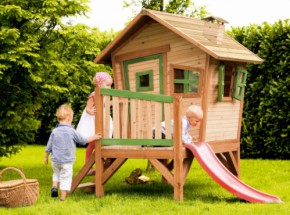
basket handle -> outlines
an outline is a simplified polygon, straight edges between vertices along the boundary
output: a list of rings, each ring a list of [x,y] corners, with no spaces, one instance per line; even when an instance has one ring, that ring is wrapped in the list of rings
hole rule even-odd
[[[24,182],[25,186],[26,184],[26,178],[23,172],[20,170],[16,168],[12,167],[8,167],[4,169],[0,172],[0,180],[1,178],[3,173],[9,170],[15,171],[15,172],[19,173],[19,174],[22,178]]]

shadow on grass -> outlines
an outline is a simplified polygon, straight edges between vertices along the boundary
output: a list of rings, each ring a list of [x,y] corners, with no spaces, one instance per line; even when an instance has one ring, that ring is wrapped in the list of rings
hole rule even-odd
[[[145,197],[153,197],[151,198],[157,197],[161,197],[161,196],[166,198],[168,197],[172,197],[173,193],[173,188],[168,184],[164,184],[160,182],[155,182],[147,184],[137,185],[130,185],[125,182],[122,182],[117,185],[115,184],[110,186],[106,191],[107,194],[112,194],[116,193],[120,195],[139,195]]]
[[[207,203],[216,203],[220,202],[233,203],[238,203],[247,202],[235,196],[212,181],[208,181],[204,182],[196,179],[184,185],[184,199],[189,200],[199,201]]]
[[[174,200],[174,190],[171,185],[160,182],[156,182],[148,184],[138,185],[130,185],[124,182],[116,183],[117,182],[112,183],[108,182],[105,186],[105,196],[117,195],[125,198],[129,196],[139,199],[145,198],[148,199],[157,199],[161,198],[170,200]],[[229,203],[245,203],[247,202],[238,198],[219,187],[215,184],[211,184],[200,182],[196,183],[187,183],[184,187],[184,201],[198,201],[206,203],[218,203],[222,202]],[[94,196],[94,193],[93,193],[89,194]],[[79,192],[86,192],[84,191],[76,191]],[[229,195],[232,195],[230,198]]]
[[[136,185],[129,185],[124,181],[120,180],[120,177],[113,177],[105,186],[105,195],[117,195],[126,197],[127,196],[131,196],[135,198],[142,198],[157,199],[162,198],[170,200],[174,200],[174,190],[172,186],[168,184],[162,183],[161,179],[148,184]],[[232,203],[247,203],[247,202],[236,197],[232,194],[222,188],[213,181],[204,180],[201,178],[191,178],[191,180],[186,182],[184,186],[184,201],[200,201],[206,203],[217,203],[221,202]],[[21,167],[15,167],[20,169],[25,175],[27,179],[37,179],[39,183],[40,189],[41,194],[50,197],[51,180],[52,174],[51,165],[46,166],[42,166],[31,166],[23,168]],[[2,177],[2,181],[8,178],[19,179],[21,178],[17,172],[10,171]],[[95,198],[94,193],[88,194],[83,190],[77,190],[72,196],[84,195],[91,199],[90,195]],[[0,165],[0,169],[4,169],[4,165]],[[154,179],[160,178],[157,175]],[[90,178],[87,180],[91,180],[94,178]],[[121,178],[125,178],[122,175]]]

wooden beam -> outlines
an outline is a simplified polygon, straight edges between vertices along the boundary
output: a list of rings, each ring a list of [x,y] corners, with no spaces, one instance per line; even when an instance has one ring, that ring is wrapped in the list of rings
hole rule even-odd
[[[102,183],[102,176],[104,169],[104,163],[102,158],[101,147],[101,141],[97,140],[95,144],[95,162],[96,166],[95,177],[95,185],[96,183],[95,190],[95,195],[98,197],[104,196],[104,186]],[[100,88],[95,88],[95,106],[96,110],[95,117],[95,133],[102,133],[103,129],[103,96],[101,96],[100,92]]]
[[[163,163],[156,159],[149,159],[149,160],[154,166],[162,175],[167,181],[170,184],[174,187],[174,183],[173,182],[174,180],[173,175]]]
[[[85,183],[79,184],[77,188],[78,189],[82,189],[95,187],[95,183],[93,182],[87,182]]]
[[[202,104],[203,116],[203,120],[201,121],[199,137],[199,141],[205,141],[206,137],[207,120],[208,116],[208,91],[210,83],[210,58],[211,58],[207,53],[206,55],[205,68],[203,76],[203,83],[204,83],[203,87]]]
[[[135,51],[136,52],[126,53],[121,55],[115,56],[115,60],[119,62],[122,62],[126,60],[138,58],[151,55],[162,53],[166,53],[170,51],[170,45],[168,44],[169,45],[165,45],[158,47],[156,47],[148,49]]]
[[[184,171],[183,178],[183,185],[185,184],[186,178],[190,169],[192,162],[194,157],[193,156],[189,158],[185,158],[183,162],[183,173]]]
[[[70,194],[74,192],[77,188],[83,179],[87,174],[91,167],[94,165],[95,161],[95,158],[94,151],[90,156],[88,160],[81,169],[73,180],[72,183],[70,192],[69,192]]]
[[[174,199],[177,200],[183,200],[183,177],[182,172],[183,174],[183,166],[182,147],[183,149],[182,140],[182,136],[181,129],[182,131],[181,118],[181,109],[182,111],[180,99],[182,98],[175,95],[174,100],[174,107],[173,109],[175,114],[174,115],[174,187]]]
[[[231,169],[231,168],[225,156],[223,155],[225,154],[219,153],[217,154],[216,155],[223,165],[229,170]]]
[[[227,159],[227,162],[229,166],[229,170],[235,175],[237,176],[237,167],[238,169],[237,163],[234,156],[232,152],[225,152],[227,153],[223,153]]]
[[[126,161],[128,159],[122,159],[118,158],[120,159],[115,159],[105,171],[103,172],[102,177],[102,184],[104,185],[116,172]]]

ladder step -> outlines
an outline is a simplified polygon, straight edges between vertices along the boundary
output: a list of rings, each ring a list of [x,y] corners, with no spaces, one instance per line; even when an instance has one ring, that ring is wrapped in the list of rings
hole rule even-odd
[[[91,182],[86,182],[88,183],[83,183],[78,185],[77,189],[81,189],[91,187],[95,187],[95,183]]]

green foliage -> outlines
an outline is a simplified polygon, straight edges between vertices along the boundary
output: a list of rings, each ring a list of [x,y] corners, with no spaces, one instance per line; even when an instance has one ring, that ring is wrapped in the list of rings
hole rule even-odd
[[[87,0],[26,0],[1,0],[0,5],[0,90],[0,157],[9,156],[19,151],[23,145],[38,142],[46,145],[48,134],[51,128],[56,124],[54,114],[57,107],[64,102],[71,103],[75,112],[75,121],[76,121],[86,102],[88,94],[93,90],[92,78],[96,71],[101,70],[111,71],[111,68],[94,64],[93,59],[116,35],[112,32],[101,32],[96,28],[91,29],[87,26],[81,24],[74,26],[63,24],[62,19],[83,14],[88,10]]]
[[[165,3],[165,1],[161,0],[126,0],[128,1],[124,1],[124,8],[131,8],[132,10],[132,14],[136,15],[141,9],[142,8],[144,8],[158,11],[162,11],[175,14],[180,14],[193,17],[199,17],[203,18],[207,15],[206,6],[197,6],[190,0],[170,0]]]
[[[249,76],[246,89],[242,127],[241,152],[241,157],[258,158],[281,159],[290,159],[290,93],[290,30],[290,25],[289,20],[280,21],[272,25],[264,22],[261,26],[251,25],[247,27],[237,28],[233,28],[230,33],[233,37],[255,53],[256,53],[265,61],[260,65],[248,65]]]
[[[63,103],[71,103],[75,113],[74,118],[74,124],[77,124],[77,121],[80,117],[81,113],[85,106],[88,96],[94,89],[92,80],[96,71],[107,71],[112,74],[112,69],[107,66],[94,64],[93,60],[98,53],[114,38],[114,33],[110,32],[105,32],[101,33],[97,28],[90,29],[86,26],[80,24],[75,26],[65,27],[58,31],[60,35],[58,40],[51,44],[50,44],[48,49],[51,54],[50,58],[54,59],[53,63],[56,62],[58,64],[51,64],[51,66],[46,69],[50,71],[51,82],[56,84],[59,88],[60,86],[66,91],[51,95],[47,95],[38,118],[42,121],[42,125],[38,133],[37,143],[44,144],[46,143],[50,132],[52,128],[57,123],[54,116],[56,108]],[[58,76],[52,75],[57,71]],[[46,62],[41,63],[46,65]]]

